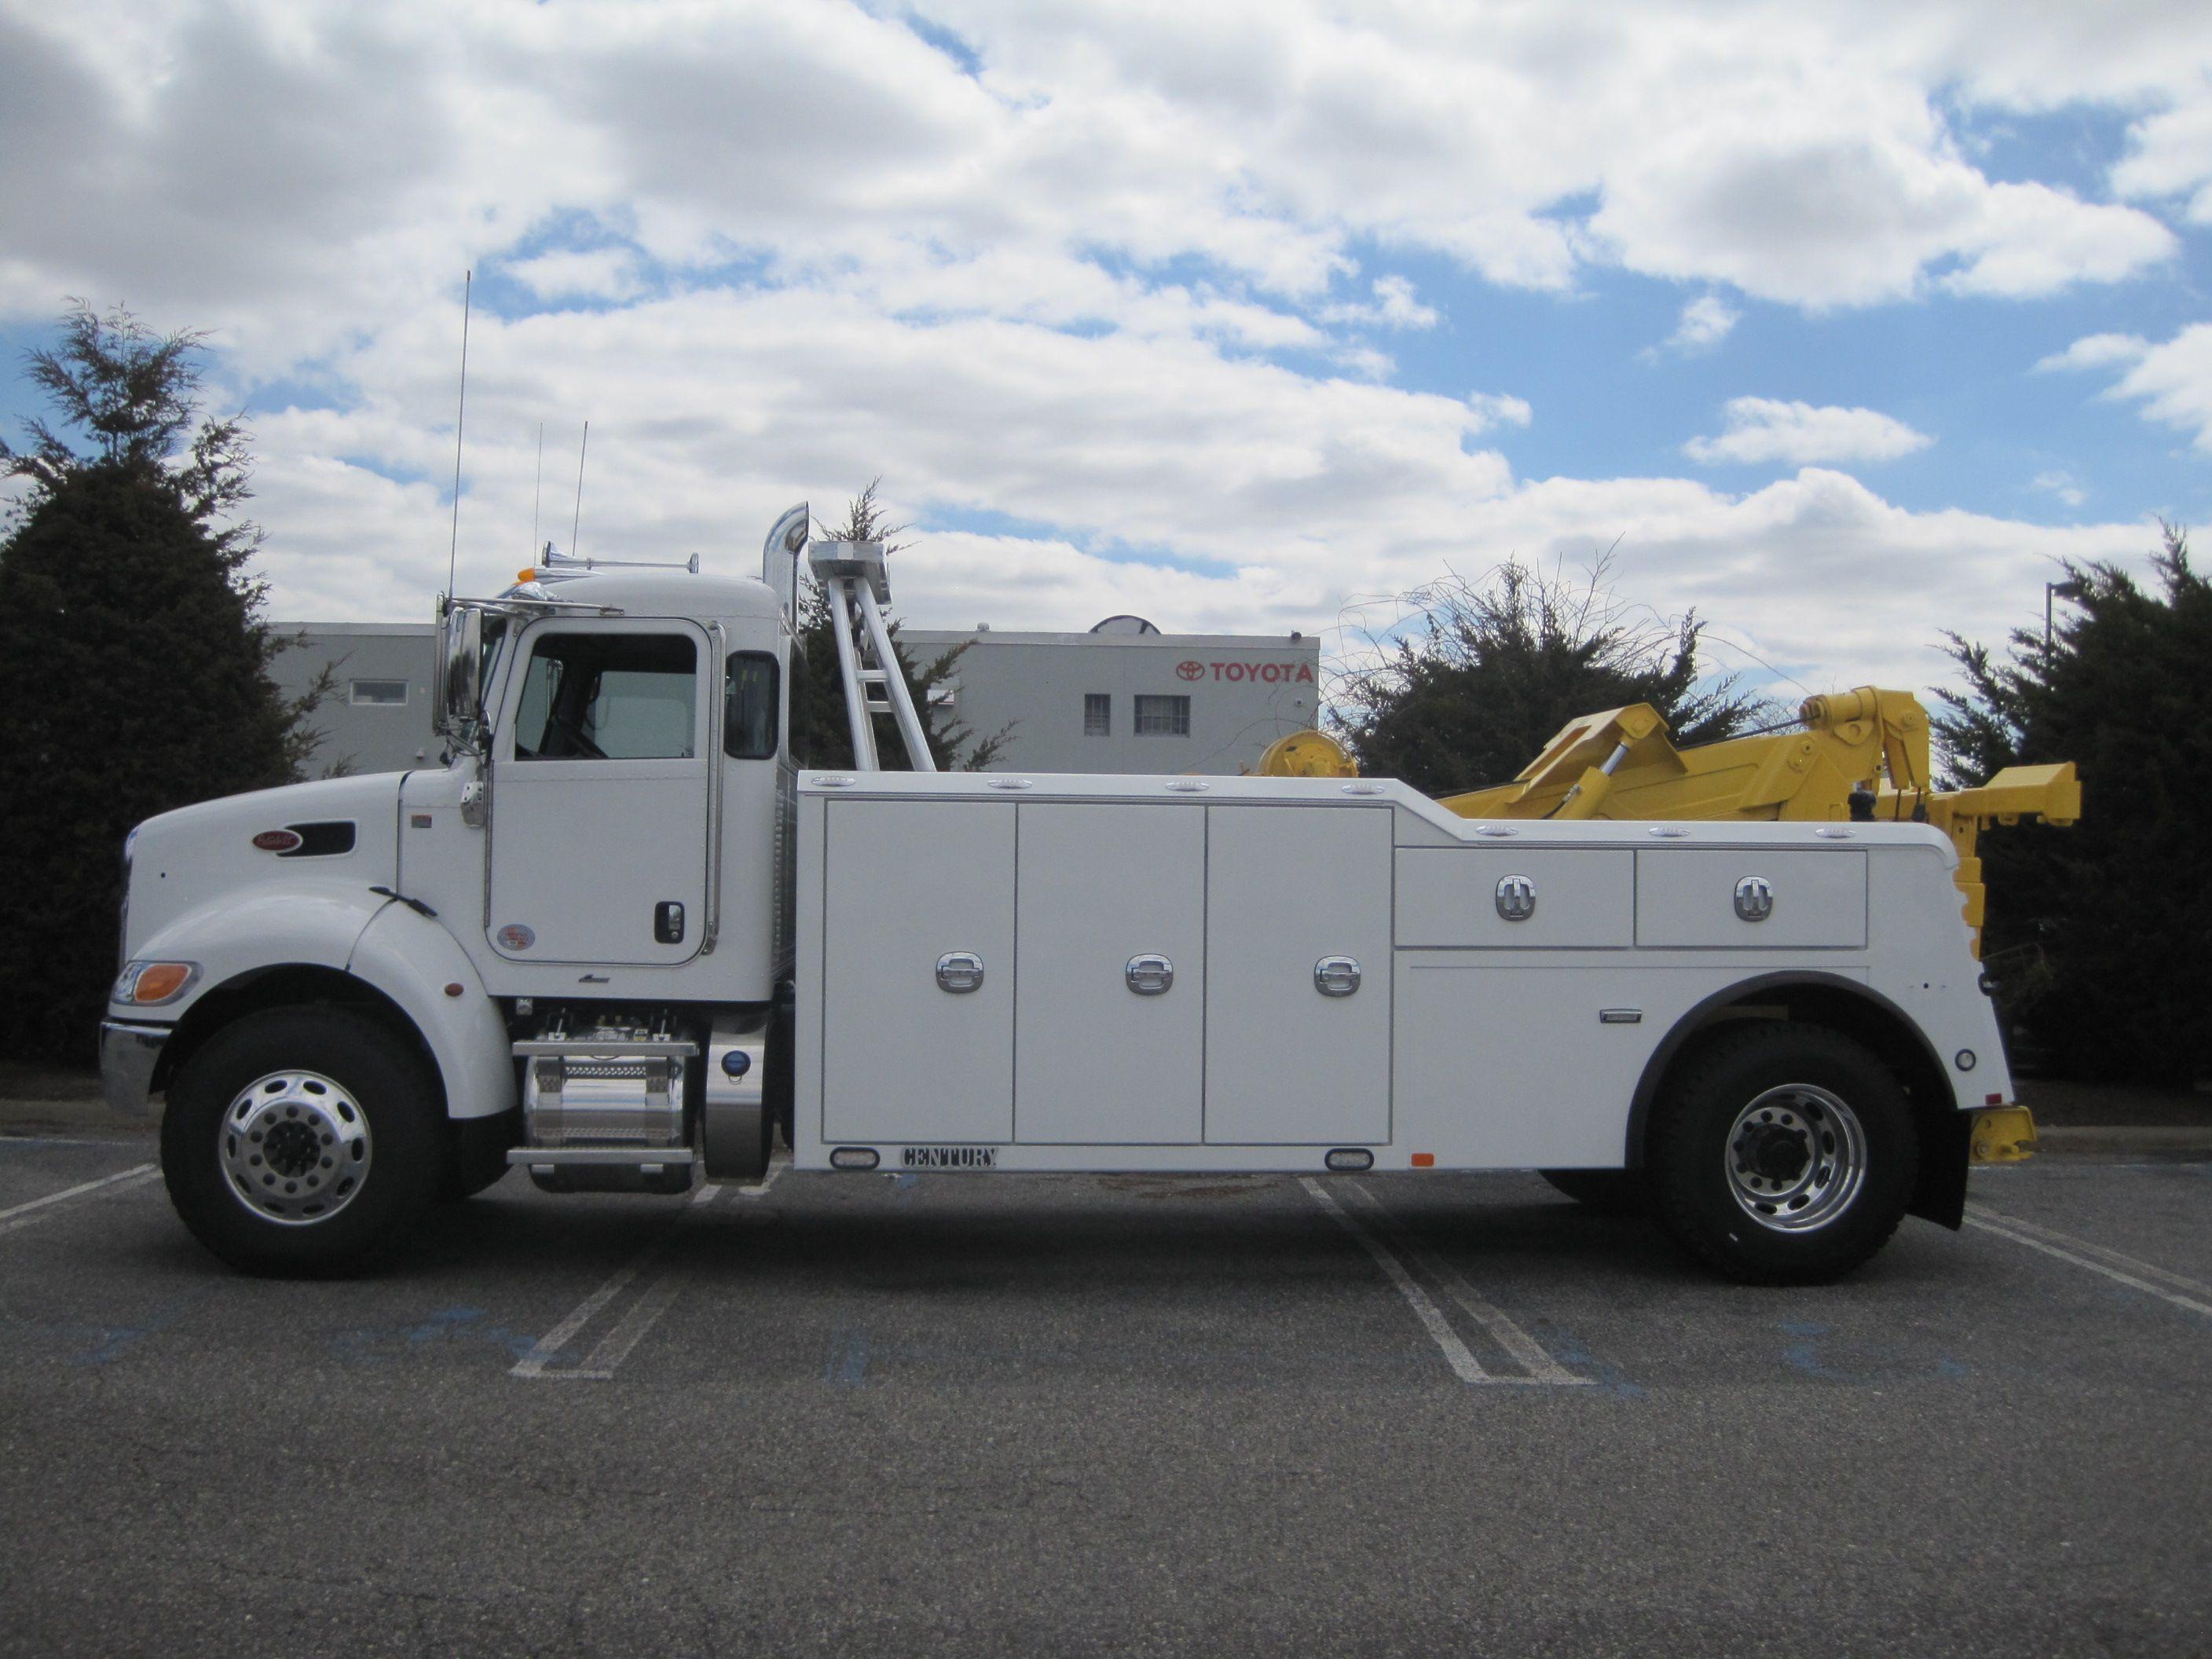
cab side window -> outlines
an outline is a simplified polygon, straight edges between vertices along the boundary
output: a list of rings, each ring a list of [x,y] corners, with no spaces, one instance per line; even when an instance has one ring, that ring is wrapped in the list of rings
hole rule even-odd
[[[682,635],[554,632],[534,638],[520,699],[514,749],[517,760],[690,758],[695,755],[697,653],[692,641]]]
[[[763,652],[732,653],[726,662],[725,723],[725,752],[730,758],[770,759],[776,754],[778,730],[778,671],[775,658]]]

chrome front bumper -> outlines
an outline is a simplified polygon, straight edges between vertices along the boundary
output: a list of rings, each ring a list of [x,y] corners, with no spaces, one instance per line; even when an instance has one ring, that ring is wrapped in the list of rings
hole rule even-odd
[[[106,1103],[112,1111],[143,1116],[149,1113],[152,1077],[162,1048],[173,1030],[170,1026],[106,1020],[100,1029],[100,1070]]]

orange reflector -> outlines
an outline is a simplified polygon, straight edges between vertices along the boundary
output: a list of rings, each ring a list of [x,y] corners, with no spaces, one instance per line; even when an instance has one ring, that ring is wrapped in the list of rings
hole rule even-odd
[[[1435,1164],[1435,1157],[1434,1153],[1419,1152],[1411,1155],[1411,1167],[1420,1169],[1432,1168]]]
[[[463,995],[465,988],[460,982],[447,982],[443,988],[445,994],[449,998],[458,999]]]
[[[147,966],[138,975],[132,994],[133,1001],[139,1004],[157,1004],[166,1000],[185,988],[193,970],[189,964],[175,963],[157,963]]]
[[[526,583],[535,580],[536,574],[535,568],[526,568],[518,572],[515,579],[518,583]]]

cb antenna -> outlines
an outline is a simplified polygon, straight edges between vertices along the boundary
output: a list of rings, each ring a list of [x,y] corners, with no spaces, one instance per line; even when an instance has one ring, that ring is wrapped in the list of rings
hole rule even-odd
[[[449,544],[449,565],[447,598],[450,599],[453,592],[458,542],[458,520],[461,482],[463,431],[465,418],[467,345],[472,284],[472,270],[465,270],[464,324],[461,349],[460,386],[457,412],[456,458],[451,541]]]
[[[538,556],[540,509],[542,505],[544,422],[539,422],[538,432],[537,471],[533,495],[533,525],[531,548],[531,560],[534,562]]]
[[[576,487],[574,513],[572,521],[572,537],[569,553],[570,559],[576,559],[580,515],[580,503],[586,456],[587,451],[589,423],[587,418],[583,424],[582,439],[580,444],[579,469]]]

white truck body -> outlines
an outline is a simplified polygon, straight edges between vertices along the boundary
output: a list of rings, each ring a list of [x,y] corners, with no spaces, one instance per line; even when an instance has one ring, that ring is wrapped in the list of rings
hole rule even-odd
[[[121,976],[102,1040],[110,1099],[128,1109],[168,1088],[164,1167],[187,1224],[228,1259],[262,1268],[345,1261],[439,1182],[464,1192],[514,1162],[547,1187],[681,1191],[700,1176],[757,1174],[779,1124],[800,1169],[1324,1171],[1526,1168],[1656,1172],[1690,1130],[1685,1066],[1741,1051],[1756,1098],[1683,1169],[1728,1164],[1735,1201],[1791,1249],[1887,1181],[1887,1230],[1905,1208],[1957,1225],[1971,1112],[2008,1100],[2011,1088],[1942,834],[1908,823],[1471,823],[1391,781],[951,775],[874,771],[871,708],[914,721],[903,690],[866,667],[881,565],[816,555],[854,630],[840,648],[861,768],[836,773],[794,765],[789,738],[799,507],[771,532],[763,580],[652,569],[550,568],[495,601],[464,602],[498,624],[482,656],[455,654],[458,751],[440,769],[295,786],[167,813],[132,833]],[[289,1115],[356,1148],[349,1181],[291,1136],[285,1186],[254,1148]]]
[[[1942,1065],[1955,1109],[1977,1110],[2009,1090],[1989,1000],[1979,990],[1943,836],[1913,824],[1686,824],[1472,823],[1395,781],[802,773],[799,793],[796,1161],[823,1169],[837,1146],[875,1149],[885,1166],[1046,1170],[1321,1170],[1329,1151],[1364,1150],[1378,1169],[1620,1168],[1633,1158],[1630,1121],[1654,1063],[1705,1009],[1778,983],[1830,983],[1903,1014]],[[953,951],[981,958],[982,984],[957,994],[939,988],[936,963]],[[1316,964],[1340,956],[1358,963],[1358,989],[1332,997],[1316,989]],[[1173,964],[1164,992],[1133,992],[1127,964],[1155,954]],[[1772,908],[1757,922],[1738,915],[1734,892],[1746,877],[1771,884]],[[1496,893],[1516,876],[1534,886],[1533,913],[1505,921]]]

